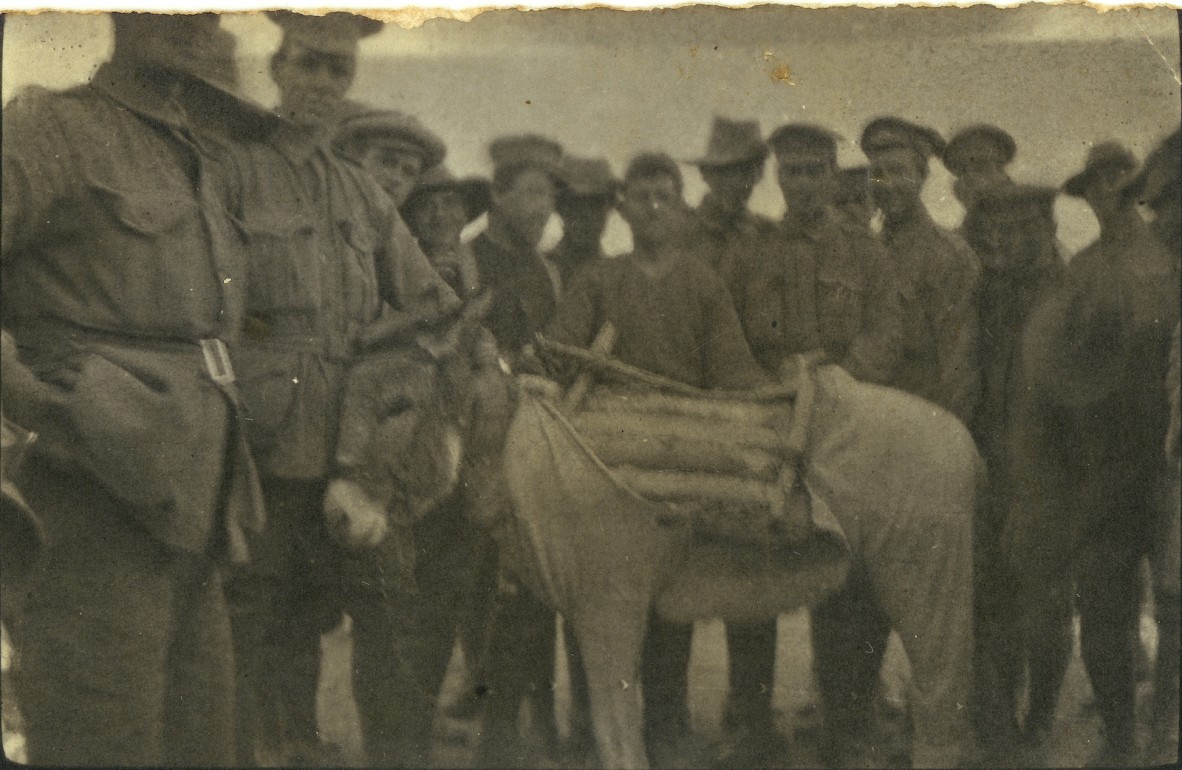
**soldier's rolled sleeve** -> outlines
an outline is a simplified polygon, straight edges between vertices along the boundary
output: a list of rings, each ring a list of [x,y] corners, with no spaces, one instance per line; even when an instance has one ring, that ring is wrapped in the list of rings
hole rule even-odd
[[[841,365],[857,379],[869,382],[885,384],[891,381],[900,360],[903,334],[903,313],[901,296],[895,276],[889,266],[887,255],[880,245],[867,237],[854,241],[859,260],[866,270],[866,291],[860,330],[851,342]]]

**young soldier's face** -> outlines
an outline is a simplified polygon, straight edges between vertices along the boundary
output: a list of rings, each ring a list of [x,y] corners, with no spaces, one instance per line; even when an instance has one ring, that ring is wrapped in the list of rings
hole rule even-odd
[[[685,205],[674,179],[667,174],[661,173],[632,180],[626,184],[621,196],[619,211],[631,228],[634,241],[652,245],[666,243],[676,238],[683,230],[685,223]]]
[[[493,190],[493,206],[496,213],[524,242],[536,245],[540,240],[549,217],[554,213],[556,200],[555,184],[550,175],[540,168],[525,168],[517,173],[507,187]]]
[[[429,255],[438,249],[454,245],[460,243],[460,235],[467,222],[466,210],[460,194],[455,189],[441,189],[418,196],[406,213],[408,225],[419,241],[424,250]]]
[[[280,111],[298,125],[318,128],[330,126],[337,120],[342,103],[354,79],[357,64],[356,55],[323,52],[307,47],[295,40],[284,45],[272,60],[271,73],[280,94]]]
[[[378,136],[365,139],[360,146],[357,158],[363,166],[378,182],[399,208],[406,200],[423,172],[423,158],[421,153],[392,138]]]
[[[700,170],[701,176],[712,193],[724,202],[737,208],[746,205],[756,185],[763,176],[763,163],[761,161],[723,166],[703,166]]]
[[[786,149],[777,153],[777,180],[789,212],[814,214],[824,209],[832,199],[836,191],[836,173],[832,159],[827,153],[805,149]]]
[[[901,147],[883,150],[874,154],[870,162],[871,189],[874,202],[888,220],[900,218],[912,212],[918,204],[926,173],[926,163],[915,151]]]

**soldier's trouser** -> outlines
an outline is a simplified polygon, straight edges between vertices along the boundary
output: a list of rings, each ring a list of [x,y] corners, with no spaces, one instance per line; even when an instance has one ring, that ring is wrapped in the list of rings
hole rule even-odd
[[[1081,652],[1109,745],[1118,750],[1132,750],[1135,736],[1135,644],[1140,612],[1143,585],[1141,569],[1142,549],[1094,537],[1084,548],[1077,572],[1077,605],[1081,620]]]
[[[20,488],[45,525],[49,540],[43,558],[30,575],[29,596],[13,631],[21,659],[16,693],[26,724],[30,762],[40,765],[228,766],[234,762],[232,662],[230,632],[218,563],[211,555],[186,554],[166,548],[139,527],[122,504],[89,479],[67,469],[29,457],[21,471]],[[220,553],[221,546],[211,542],[211,554]]]
[[[730,693],[726,716],[732,727],[746,727],[758,733],[770,732],[773,728],[772,701],[776,656],[777,622],[772,620],[764,623],[726,623],[726,635],[729,663],[729,675]]]
[[[693,624],[670,622],[662,619],[655,613],[650,613],[648,626],[641,653],[641,682],[644,701],[644,727],[646,740],[672,739],[689,727],[688,702],[688,673],[693,633]]]
[[[324,482],[286,480],[263,477],[263,490],[268,516],[266,532],[250,539],[251,563],[234,569],[227,586],[235,644],[237,691],[240,703],[237,718],[240,763],[254,763],[256,752],[312,751],[319,743],[316,704],[321,665],[320,636],[337,625],[342,617],[339,581],[339,553],[327,530],[323,513]]]
[[[879,675],[891,629],[891,622],[879,605],[864,569],[855,567],[851,572],[844,587],[816,607],[811,614],[811,630],[815,673],[825,727],[829,740],[840,741],[865,735],[873,723],[875,698],[878,688]]]
[[[347,588],[346,608],[353,620],[353,683],[367,759],[373,767],[423,767],[431,762],[431,729],[439,695],[456,638],[459,617],[477,571],[477,534],[466,520],[459,500],[452,496],[412,528],[416,549],[415,590],[379,590],[376,577],[369,586],[352,585]]]

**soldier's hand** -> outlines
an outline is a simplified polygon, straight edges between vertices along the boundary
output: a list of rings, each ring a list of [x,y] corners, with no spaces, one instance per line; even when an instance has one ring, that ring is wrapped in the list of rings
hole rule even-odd
[[[329,530],[338,543],[350,550],[361,550],[376,547],[387,534],[389,525],[385,513],[360,487],[356,482],[344,479],[334,479],[329,484],[325,495],[324,508]]]

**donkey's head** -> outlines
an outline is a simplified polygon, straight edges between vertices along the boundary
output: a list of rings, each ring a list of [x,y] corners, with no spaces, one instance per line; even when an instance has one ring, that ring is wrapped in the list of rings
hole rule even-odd
[[[466,453],[487,454],[489,410],[503,414],[509,409],[507,388],[499,369],[475,365],[477,348],[484,334],[474,313],[467,313],[438,335],[409,344],[382,345],[359,357],[352,366],[345,385],[336,458],[340,476],[331,483],[325,507],[331,524],[348,544],[359,545],[379,541],[388,524],[405,525],[416,522],[456,490],[466,463]],[[507,422],[492,427],[502,439]]]

